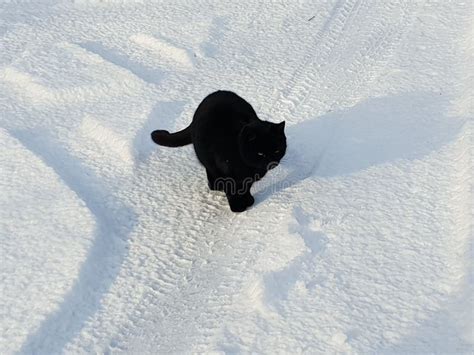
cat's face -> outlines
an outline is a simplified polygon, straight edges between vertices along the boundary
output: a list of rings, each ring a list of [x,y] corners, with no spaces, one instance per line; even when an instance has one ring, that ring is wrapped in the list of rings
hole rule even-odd
[[[284,121],[278,124],[264,121],[252,123],[244,127],[240,136],[240,149],[242,157],[247,165],[260,169],[268,170],[276,167],[286,152],[286,137],[284,133],[285,122]]]

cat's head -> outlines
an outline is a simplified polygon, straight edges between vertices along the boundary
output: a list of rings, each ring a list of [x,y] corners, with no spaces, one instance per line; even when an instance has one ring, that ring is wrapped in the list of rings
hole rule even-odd
[[[239,139],[240,152],[243,160],[248,165],[260,169],[268,170],[276,167],[283,157],[286,151],[286,137],[284,131],[285,125],[284,121],[277,124],[265,121],[257,121],[244,126],[240,134]]]

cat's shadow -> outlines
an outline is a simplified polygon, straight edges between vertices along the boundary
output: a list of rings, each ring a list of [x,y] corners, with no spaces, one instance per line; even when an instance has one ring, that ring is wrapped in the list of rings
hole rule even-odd
[[[428,93],[424,92],[374,98],[364,101],[346,110],[331,112],[307,121],[288,126],[287,130],[288,150],[279,167],[269,173],[265,179],[270,179],[263,188],[257,188],[255,195],[257,204],[278,193],[298,184],[305,179],[321,177],[328,178],[356,173],[372,167],[402,159],[414,160],[422,158],[454,139],[465,121],[448,115],[448,100],[440,93]]]

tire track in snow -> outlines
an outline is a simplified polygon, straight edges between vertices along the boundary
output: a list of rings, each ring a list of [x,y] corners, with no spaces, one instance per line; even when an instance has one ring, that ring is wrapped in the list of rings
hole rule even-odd
[[[311,50],[306,52],[301,64],[294,72],[290,82],[297,85],[302,79],[306,77],[309,70],[316,63],[317,67],[322,62],[327,60],[335,48],[339,45],[339,40],[344,33],[349,27],[358,14],[361,9],[361,0],[339,0],[336,4],[329,19],[324,24],[322,28],[315,37],[314,46]],[[288,96],[292,94],[298,97],[302,94],[294,91],[300,89],[292,85],[288,85],[291,89],[285,88],[282,92]],[[319,54],[316,57],[315,53]]]
[[[193,196],[187,196],[186,191],[194,189],[197,184],[205,186],[204,173],[195,175],[191,156],[174,150],[164,150],[156,153],[159,157],[159,161],[150,156],[149,164],[137,167],[138,173],[133,184],[137,188],[131,195],[138,195],[136,203],[148,210],[141,210],[140,216],[144,218],[137,222],[137,231],[130,242],[130,248],[119,279],[116,284],[126,288],[120,291],[121,295],[126,297],[114,298],[110,307],[123,310],[120,314],[120,327],[108,341],[110,348],[121,349],[122,339],[127,339],[134,330],[147,329],[157,321],[162,322],[177,300],[196,270],[206,263],[207,257],[212,251],[214,237],[211,230],[208,234],[208,224],[213,224],[212,219],[219,213],[231,214],[224,207],[222,198],[213,198],[206,202],[210,198],[206,192],[197,201],[193,201]],[[82,344],[87,343],[92,335],[88,334],[89,326],[77,341]],[[176,171],[175,165],[186,166],[186,171]],[[103,313],[93,321],[101,325]],[[167,181],[167,187],[163,189],[163,181]],[[183,194],[179,199],[173,198],[178,194]],[[183,175],[188,176],[187,180],[183,182]],[[199,189],[199,194],[203,193],[203,189]]]
[[[350,64],[342,74],[336,64],[319,65],[317,60],[309,66],[301,66],[305,69],[296,78],[303,77],[300,85],[306,89],[300,92],[304,95],[296,95],[290,94],[292,105],[286,108],[288,117],[304,117],[301,112],[306,112],[305,107],[317,108],[317,112],[321,113],[334,110],[336,105],[342,104],[337,97],[353,99],[360,95],[361,87],[371,81],[376,79],[388,62],[393,52],[399,45],[404,35],[411,28],[419,4],[403,3],[396,10],[394,3],[384,5],[377,18],[377,22],[373,25],[368,20],[363,23],[368,26],[369,34],[364,40],[364,45],[354,55]],[[319,166],[319,161],[324,157],[324,150],[316,151],[310,147],[304,150],[313,153],[301,158],[290,146],[288,154],[292,154],[294,165],[292,172],[287,178],[287,185],[291,186],[311,176]],[[361,7],[349,2],[351,6],[339,7],[338,12],[344,20],[336,20],[330,21],[344,24],[336,26],[336,32],[326,28],[325,33],[336,33],[337,39],[343,36],[339,31],[347,27],[348,17],[353,16],[360,12]],[[320,137],[326,144],[330,143],[337,129],[336,123],[326,129],[331,135],[324,137]],[[318,89],[318,82],[328,83],[327,91],[321,91],[322,98],[313,94]],[[396,11],[400,11],[400,17],[394,16],[398,21],[394,24],[390,23],[389,19]],[[327,57],[334,56],[330,49],[327,53]],[[290,84],[298,87],[298,82]],[[339,42],[343,45],[345,41],[341,39]],[[316,75],[310,75],[313,70]],[[330,24],[323,26],[329,28]],[[265,199],[267,193],[263,193]],[[291,125],[288,131],[291,132]],[[313,53],[312,57],[316,57]]]
[[[376,79],[387,65],[395,50],[397,49],[405,35],[411,28],[421,2],[411,3],[402,2],[396,9],[394,3],[387,3],[380,17],[380,21],[375,25],[367,39],[365,39],[361,48],[354,56],[352,63],[346,70],[353,77],[340,80],[341,84],[335,87],[333,91],[343,97],[348,97],[353,100],[361,97],[361,91],[364,91],[363,86],[370,88],[369,83]],[[311,101],[312,97],[309,92],[300,104],[300,108],[303,105],[314,106],[315,102]],[[340,102],[336,100],[330,104],[332,99],[322,103],[327,106],[330,111]],[[395,18],[400,20],[391,25],[390,18]],[[400,14],[396,16],[393,14],[398,10]],[[325,80],[329,82],[336,82],[336,80],[332,81],[327,78]],[[322,101],[316,99],[319,104]],[[357,94],[353,93],[357,90]]]
[[[300,65],[296,68],[288,82],[284,88],[282,88],[281,93],[277,101],[271,108],[270,113],[281,112],[285,110],[288,103],[298,103],[304,94],[304,90],[312,87],[315,83],[311,80],[307,85],[301,86],[303,80],[311,70],[313,65],[321,66],[319,63],[328,58],[338,43],[338,39],[343,35],[344,31],[351,23],[353,18],[357,16],[361,6],[361,0],[339,0],[335,5],[330,16],[316,36],[313,47],[307,51]]]
[[[149,329],[137,336],[129,351],[146,352],[157,352],[184,351],[192,349],[199,352],[210,350],[206,346],[212,343],[212,338],[222,330],[222,324],[215,319],[226,319],[230,317],[235,300],[239,296],[246,279],[251,276],[244,271],[265,248],[265,243],[254,244],[256,235],[278,233],[279,223],[273,223],[273,229],[263,224],[251,223],[245,228],[245,235],[241,234],[239,219],[246,218],[242,215],[230,215],[227,211],[218,216],[213,216],[213,220],[200,228],[200,232],[213,247],[206,253],[197,256],[207,261],[191,269],[187,276],[181,279],[172,292],[163,299],[157,300],[150,295],[147,302],[143,302],[143,307],[149,310],[154,320],[150,319],[140,329]],[[275,220],[274,211],[259,211],[258,215],[254,211],[252,219],[258,220],[262,218],[269,221]],[[142,339],[154,339],[144,346]],[[182,332],[188,334],[187,338],[182,340]],[[165,314],[160,313],[159,309],[167,309]],[[193,342],[195,338],[201,339],[198,343]],[[228,206],[216,206],[222,210]]]
[[[386,65],[393,52],[400,43],[404,33],[410,28],[419,5],[414,3],[401,3],[397,8],[395,3],[386,3],[376,4],[372,8],[368,2],[362,4],[355,1],[348,1],[341,5],[336,5],[336,14],[323,28],[317,36],[317,44],[308,51],[309,55],[302,65],[297,70],[286,86],[292,88],[283,93],[278,104],[272,108],[272,112],[283,112],[291,119],[297,117],[309,107],[316,108],[318,113],[324,113],[341,103],[337,99],[348,96],[354,100],[348,93],[354,93],[363,85],[367,85],[371,81],[376,79]],[[343,47],[352,39],[343,35],[347,32],[350,36],[354,31],[347,31],[352,26],[362,26],[356,32],[358,36],[351,40],[356,44],[360,37],[363,41],[358,49],[351,57],[350,48]],[[377,4],[381,8],[372,24],[368,14],[374,10]],[[348,66],[343,61],[351,58],[351,62]],[[357,22],[357,17],[364,17],[364,21]]]
[[[81,330],[87,320],[99,309],[101,300],[115,279],[127,252],[125,244],[136,222],[136,216],[130,208],[114,196],[114,194],[85,167],[49,136],[47,132],[35,131],[13,131],[9,133],[17,139],[28,149],[56,172],[63,181],[84,203],[95,217],[97,223],[94,241],[89,251],[87,258],[82,265],[75,283],[65,296],[57,310],[46,318],[35,332],[28,337],[20,352],[25,353],[32,353],[46,351],[50,353],[60,353],[66,344],[74,338]]]

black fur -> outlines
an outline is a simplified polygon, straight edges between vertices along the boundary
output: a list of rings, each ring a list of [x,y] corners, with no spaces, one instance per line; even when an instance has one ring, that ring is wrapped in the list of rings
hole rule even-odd
[[[234,93],[227,91],[217,91],[206,97],[198,107],[194,115],[192,123],[186,129],[171,134],[167,131],[157,130],[151,133],[152,140],[157,144],[172,147],[177,147],[193,143],[197,157],[206,169],[208,181],[210,189],[224,191],[227,196],[231,210],[235,212],[241,212],[254,203],[254,199],[250,193],[251,185],[265,175],[267,171],[277,165],[286,152],[286,138],[284,132],[285,122],[276,124],[260,120],[250,104]]]

